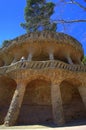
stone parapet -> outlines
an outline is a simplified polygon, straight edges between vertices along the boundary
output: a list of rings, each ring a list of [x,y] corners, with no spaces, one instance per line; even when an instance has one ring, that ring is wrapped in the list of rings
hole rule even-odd
[[[0,67],[0,74],[4,74],[10,72],[14,70],[23,69],[38,69],[36,70],[41,69],[52,68],[50,69],[57,68],[62,69],[70,71],[79,72],[86,72],[86,66],[82,65],[71,65],[60,61],[54,60],[50,61],[52,60],[46,61],[30,61],[24,60],[26,61],[21,62],[23,61],[20,61],[8,66]]]

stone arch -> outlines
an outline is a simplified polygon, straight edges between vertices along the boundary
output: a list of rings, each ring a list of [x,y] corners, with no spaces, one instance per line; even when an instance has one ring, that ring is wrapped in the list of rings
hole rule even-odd
[[[30,75],[32,76],[27,77],[27,84],[32,81],[37,79],[42,80],[44,80],[51,83],[52,82],[51,77],[50,77],[46,74],[38,74],[36,73],[34,74],[34,73]]]
[[[4,123],[4,119],[6,115],[9,108],[9,106],[11,102],[15,89],[17,85],[15,81],[12,79],[8,77],[4,76],[0,76],[0,124],[3,124]]]
[[[26,91],[24,97],[23,103],[22,104],[20,113],[18,118],[17,123],[19,125],[24,124],[22,125],[35,124],[47,122],[51,122],[52,120],[52,112],[51,97],[51,82],[47,80],[40,78],[37,77],[28,82],[27,86],[26,87]]]
[[[86,110],[81,97],[79,91],[78,92],[78,87],[81,86],[81,82],[79,80],[75,79],[66,79],[62,81],[60,85],[61,94],[62,98],[63,109],[64,117],[66,122],[77,120],[86,119]]]

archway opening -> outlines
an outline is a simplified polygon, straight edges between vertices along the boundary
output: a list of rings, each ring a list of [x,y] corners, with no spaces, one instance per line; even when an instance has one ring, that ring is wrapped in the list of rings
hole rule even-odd
[[[22,104],[21,109],[17,123],[19,125],[37,124],[42,123],[52,122],[52,112],[51,97],[51,83],[47,81],[43,80],[35,79],[37,80],[34,80],[29,83],[28,84],[26,88],[26,93],[25,91],[24,99]]]
[[[75,79],[70,80],[70,79],[63,81],[60,86],[62,98],[63,108],[64,116],[66,123],[76,121],[81,121],[86,120],[86,109],[83,102],[78,90],[78,86],[80,85],[80,82]]]
[[[4,76],[0,77],[0,125],[4,123],[4,119],[6,115],[8,110],[13,96],[16,86],[16,82],[14,80]]]

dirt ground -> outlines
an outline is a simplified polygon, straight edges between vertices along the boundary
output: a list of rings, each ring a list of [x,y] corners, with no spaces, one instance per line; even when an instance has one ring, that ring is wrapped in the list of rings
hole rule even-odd
[[[16,130],[16,129],[19,130],[24,129],[25,130],[29,130],[27,129],[32,130],[49,130],[47,129],[52,130],[86,130],[86,120],[82,122],[80,121],[81,122],[77,121],[79,122],[74,122],[61,127],[59,126],[57,126],[54,124],[49,123],[51,124],[46,124],[32,125],[18,126],[6,127],[2,125],[0,126],[0,130],[6,129],[7,130],[13,130],[11,129]]]
[[[51,127],[53,128],[50,127],[38,125],[33,125],[35,126],[20,126],[10,127],[6,127],[0,126],[0,130],[4,129],[9,130],[13,130],[11,129],[16,130],[16,129],[19,130],[24,129],[25,130],[29,130],[27,129],[34,130],[49,130],[47,129],[52,130],[86,130],[86,125],[78,126],[62,127]]]
[[[86,130],[86,125],[76,125],[78,126],[74,125],[72,127],[72,125],[60,127],[59,126],[55,126],[51,125],[53,126],[41,125],[32,125],[22,126],[18,126],[6,127],[2,125],[0,126],[0,130],[6,129],[6,130],[10,129],[8,130],[13,130],[11,129],[16,130],[16,129],[19,130],[24,129],[25,130],[29,130],[27,129],[32,130],[49,130],[47,129],[52,130]]]

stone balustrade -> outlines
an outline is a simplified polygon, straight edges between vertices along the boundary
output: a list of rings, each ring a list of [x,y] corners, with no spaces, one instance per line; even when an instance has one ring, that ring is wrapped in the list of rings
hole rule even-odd
[[[65,63],[61,61],[55,60],[41,61],[29,61],[25,60],[22,62],[23,61],[19,61],[11,65],[7,66],[0,67],[0,74],[5,74],[3,73],[14,71],[12,70],[23,69],[40,69],[53,68],[51,69],[55,68],[62,69],[70,71],[79,72],[86,72],[86,66],[82,65],[72,65]]]

